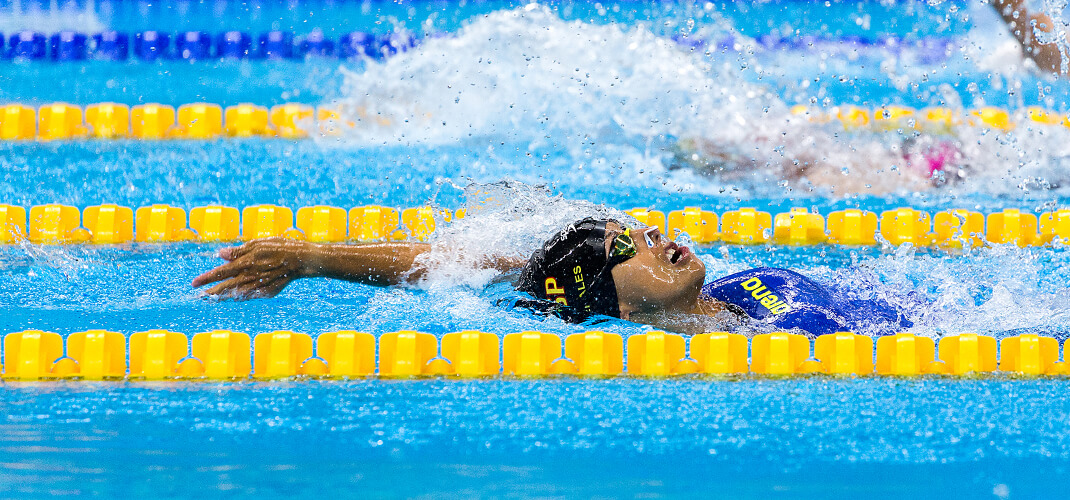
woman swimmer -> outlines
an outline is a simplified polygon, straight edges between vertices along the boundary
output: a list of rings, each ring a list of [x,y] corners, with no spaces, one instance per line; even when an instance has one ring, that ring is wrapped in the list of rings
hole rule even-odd
[[[751,326],[755,330],[798,330],[813,336],[843,331],[859,331],[859,325],[884,325],[887,333],[912,324],[886,303],[874,301],[847,301],[800,274],[784,269],[758,268],[725,277],[704,285],[706,268],[688,247],[676,244],[653,227],[629,228],[615,220],[586,218],[568,225],[550,239],[525,262],[514,258],[492,258],[485,265],[503,271],[522,268],[515,288],[532,296],[537,300],[520,300],[516,304],[576,322],[597,314],[653,324],[687,333]],[[296,278],[327,277],[381,286],[418,282],[427,270],[418,257],[432,248],[427,243],[387,243],[363,245],[317,244],[285,239],[264,239],[221,250],[219,256],[228,262],[193,279],[194,288],[216,282],[204,294],[238,299],[275,296]],[[679,319],[696,316],[709,320],[696,323]]]

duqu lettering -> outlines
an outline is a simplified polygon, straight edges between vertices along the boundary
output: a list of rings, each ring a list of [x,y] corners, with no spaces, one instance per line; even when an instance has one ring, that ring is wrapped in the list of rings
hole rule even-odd
[[[559,287],[556,278],[549,277],[546,278],[544,283],[546,294],[548,299],[551,299],[566,306],[568,306],[567,298],[564,296],[565,292],[564,288]]]
[[[790,305],[782,300],[763,284],[759,278],[753,277],[741,283],[742,288],[747,291],[751,292],[751,296],[774,315],[780,314],[790,310]]]

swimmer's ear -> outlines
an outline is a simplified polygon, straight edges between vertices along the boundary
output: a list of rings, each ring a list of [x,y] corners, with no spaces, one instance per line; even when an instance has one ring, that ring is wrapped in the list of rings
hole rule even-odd
[[[621,310],[620,313],[620,319],[628,321],[630,321],[630,315],[631,311],[629,310]]]

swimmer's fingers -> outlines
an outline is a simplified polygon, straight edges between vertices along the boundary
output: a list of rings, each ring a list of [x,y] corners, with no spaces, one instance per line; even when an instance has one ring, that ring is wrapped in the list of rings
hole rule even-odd
[[[223,248],[218,253],[219,257],[229,261],[233,261],[251,254],[265,256],[274,252],[285,251],[301,244],[284,238],[276,237],[253,240],[239,246]]]
[[[289,282],[303,275],[305,268],[305,252],[309,249],[306,243],[278,238],[251,241],[241,246],[222,249],[218,255],[228,261],[217,267],[196,277],[191,284],[194,288],[216,283],[212,287],[205,291],[205,295],[242,299],[261,296],[262,291],[274,295],[283,289]]]
[[[233,294],[243,299],[260,298],[269,298],[278,295],[293,279],[291,275],[287,274],[282,274],[272,278],[257,280],[239,287],[234,290]]]
[[[210,296],[224,298],[240,298],[234,292],[241,286],[256,279],[248,276],[240,277],[227,279],[217,284],[202,292],[202,296]]]
[[[293,278],[287,274],[283,273],[274,276],[251,279],[232,279],[215,287],[207,292],[222,299],[243,300],[274,297],[284,289]]]
[[[242,256],[228,262],[200,275],[193,280],[192,285],[195,288],[212,283],[238,276],[241,274],[246,273],[254,276],[262,273],[271,272],[286,266],[285,262],[279,260],[269,259],[255,259],[254,256]]]
[[[247,245],[240,245],[242,246],[230,247],[226,247],[219,250],[217,255],[221,258],[228,261],[232,261],[244,254],[248,250],[244,251],[242,249]]]
[[[223,299],[244,300],[257,297],[250,293],[260,286],[259,283],[272,280],[273,278],[258,277],[250,276],[238,276],[240,277],[231,278],[217,284],[203,292],[203,296],[210,296]]]
[[[192,285],[195,288],[230,278],[236,276],[245,270],[246,266],[242,262],[232,261],[225,264],[221,265],[194,278]]]
[[[293,280],[288,276],[283,279],[278,280],[270,284],[264,288],[264,292],[267,296],[272,297],[276,296]]]
[[[241,300],[263,297],[271,297],[277,295],[293,279],[293,275],[281,268],[267,272],[243,274],[223,281],[203,292],[204,295],[228,299]]]
[[[275,245],[281,238],[267,238],[265,239],[253,240],[238,246],[232,247],[228,247],[221,249],[218,253],[219,257],[229,261],[234,261],[259,249],[264,248],[269,248]]]

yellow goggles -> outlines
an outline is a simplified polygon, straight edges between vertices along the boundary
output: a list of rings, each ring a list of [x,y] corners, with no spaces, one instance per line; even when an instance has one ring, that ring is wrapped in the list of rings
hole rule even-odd
[[[634,241],[630,233],[631,229],[628,228],[614,238],[609,253],[609,260],[613,262],[621,262],[635,256],[638,252]]]

